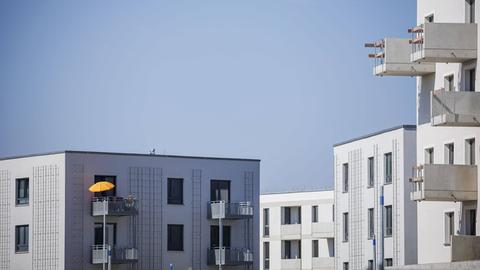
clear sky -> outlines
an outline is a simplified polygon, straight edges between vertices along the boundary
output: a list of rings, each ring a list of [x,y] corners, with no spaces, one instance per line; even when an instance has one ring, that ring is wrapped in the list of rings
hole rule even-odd
[[[327,187],[333,187],[332,144],[395,125],[415,123],[415,83],[413,78],[377,78],[372,75],[372,64],[362,43],[388,36],[408,37],[407,28],[415,24],[416,1],[355,0],[343,1],[308,0],[128,1],[0,1],[0,156],[6,156],[67,149],[148,153],[154,147],[158,153],[209,156],[261,158],[261,191],[267,191]]]

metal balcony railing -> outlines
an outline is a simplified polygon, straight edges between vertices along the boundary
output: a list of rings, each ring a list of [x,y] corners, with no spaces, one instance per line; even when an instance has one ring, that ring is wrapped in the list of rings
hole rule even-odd
[[[126,247],[117,247],[113,246],[111,250],[111,262],[114,264],[118,264],[133,263],[138,261],[138,251],[136,248]],[[92,249],[92,264],[100,264],[108,262],[108,245],[105,245],[105,248],[103,248],[103,245],[93,245],[91,251]]]
[[[411,62],[439,62],[443,63],[456,62],[458,63],[477,58],[477,24],[471,23],[425,23],[407,30],[413,35],[410,40],[411,48]]]
[[[434,126],[480,126],[480,92],[466,91],[456,91],[452,88],[450,92],[442,88],[431,92],[431,124]]]
[[[221,208],[221,204],[217,202],[213,201],[208,203],[207,212],[207,218],[212,219],[212,217],[218,216],[220,212],[224,211],[225,215],[225,219],[238,219],[253,218],[253,206],[250,201],[242,202],[225,202],[223,208]]]
[[[129,216],[138,214],[137,207],[137,202],[134,198],[130,197],[125,198],[121,197],[93,197],[92,200],[92,216],[101,216],[105,215],[116,216]],[[103,201],[106,200],[106,202]]]
[[[249,264],[253,263],[253,253],[249,249],[243,248],[209,248],[207,252],[207,265],[236,265]]]
[[[477,165],[463,165],[441,164],[425,164],[423,165],[415,166],[413,169],[413,175],[410,181],[412,183],[411,200],[420,201],[468,201],[477,199]]]

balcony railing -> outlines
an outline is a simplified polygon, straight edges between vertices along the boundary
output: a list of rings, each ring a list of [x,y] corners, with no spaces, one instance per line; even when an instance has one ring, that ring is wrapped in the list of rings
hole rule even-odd
[[[419,63],[411,62],[411,47],[407,38],[385,38],[385,39],[371,43],[366,43],[364,47],[373,48],[375,53],[369,55],[369,57],[374,59],[374,63],[373,74],[379,76],[421,76],[435,72],[435,63]]]
[[[249,264],[253,263],[253,253],[249,249],[229,248],[209,248],[207,252],[207,265],[236,265]]]
[[[480,236],[462,235],[452,235],[451,238],[451,261],[454,262],[463,261],[476,260],[480,260]]]
[[[207,212],[207,218],[211,219],[220,215],[223,211],[225,219],[238,219],[253,218],[253,205],[249,202],[228,202],[222,203],[215,201],[208,203]]]
[[[137,201],[134,199],[129,197],[125,198],[121,197],[93,197],[92,200],[92,216],[101,216],[105,215],[116,216],[129,216],[138,214],[137,207]],[[103,201],[106,199],[106,202]]]
[[[431,92],[431,124],[434,126],[480,126],[480,92],[460,91],[445,91],[445,89],[436,90]]]
[[[412,190],[410,195],[411,200],[420,201],[462,201],[477,200],[477,165],[461,165],[439,164],[424,164],[413,168],[413,177],[409,180],[412,184]]]
[[[302,264],[301,262],[301,258],[289,259],[282,258],[281,261],[281,269],[290,270],[290,269],[293,270],[301,269]]]
[[[407,30],[412,33],[411,46],[411,61],[416,62],[442,62],[446,63],[453,62],[462,62],[477,58],[477,24],[471,23],[426,23]]]
[[[135,248],[126,248],[112,247],[111,252],[111,261],[113,264],[117,264],[134,263],[138,261],[138,250]],[[105,250],[102,245],[92,245],[92,264],[100,264],[108,262],[108,245],[105,246]]]
[[[280,230],[282,240],[283,239],[297,239],[301,237],[301,232],[302,232],[301,228],[301,224],[282,224]]]
[[[333,238],[334,236],[334,223],[332,222],[320,222],[318,223],[312,223],[312,235],[316,237],[325,238]]]
[[[335,257],[315,257],[313,258],[312,259],[312,265],[313,269],[334,269],[334,267]]]

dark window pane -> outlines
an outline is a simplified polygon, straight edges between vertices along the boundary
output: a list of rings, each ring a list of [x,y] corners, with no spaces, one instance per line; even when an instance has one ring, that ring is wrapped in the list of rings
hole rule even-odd
[[[183,179],[179,178],[168,178],[168,204],[183,204]]]
[[[183,225],[177,225],[169,224],[168,227],[168,244],[167,249],[170,251],[182,251],[184,250],[183,243],[184,239],[183,234]]]
[[[16,179],[16,204],[28,204],[29,202],[29,178],[22,178],[20,179]]]
[[[212,248],[217,247],[219,247],[219,226],[213,224],[210,228],[210,245]],[[223,226],[223,247],[230,247],[231,243],[231,227],[229,226]]]
[[[385,165],[385,183],[391,183],[392,181],[392,153],[388,153],[386,154],[385,155],[385,159],[384,157]]]
[[[15,227],[15,244],[16,242],[15,251],[18,252],[25,252],[29,250],[29,226],[27,225],[20,225]]]

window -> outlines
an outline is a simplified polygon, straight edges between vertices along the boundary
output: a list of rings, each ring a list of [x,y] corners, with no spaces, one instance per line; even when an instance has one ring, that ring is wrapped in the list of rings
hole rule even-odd
[[[373,239],[374,237],[374,210],[373,208],[369,208],[368,211],[368,237],[369,239]]]
[[[282,242],[282,246],[283,250],[282,259],[300,259],[301,257],[301,241],[299,240],[283,240]]]
[[[16,179],[16,204],[19,205],[28,204],[29,202],[29,178],[19,178],[21,179]]]
[[[373,187],[374,185],[374,157],[369,157],[368,160],[368,180],[367,187]]]
[[[168,204],[183,204],[183,179],[181,178],[168,178]]]
[[[210,226],[210,245],[212,248],[219,247],[219,242],[220,244],[219,237],[219,226],[215,225],[211,225],[213,226]],[[222,246],[225,247],[230,247],[231,243],[231,227],[229,226],[223,226],[223,230],[222,239],[223,237]]]
[[[116,196],[116,176],[97,175],[95,175],[94,180],[95,183],[103,181],[109,182],[114,184],[115,186],[113,189],[106,191],[101,192],[97,192],[93,195],[96,197],[114,197]]]
[[[264,226],[263,235],[265,236],[269,236],[269,210],[268,208],[264,208],[263,211],[263,222]]]
[[[425,164],[434,164],[434,148],[432,147],[433,148],[429,148],[425,149]]]
[[[297,206],[292,206],[294,207],[282,207],[283,215],[283,220],[282,224],[301,224],[301,207]]]
[[[348,214],[349,213],[343,213],[343,241],[346,242],[348,241],[349,233],[348,215]]]
[[[476,69],[474,68],[470,69],[466,69],[465,72],[465,90],[468,91],[475,91],[476,72]]]
[[[312,240],[312,257],[316,258],[319,257],[319,241],[317,240]]]
[[[465,161],[467,165],[475,165],[475,139],[467,139],[465,142]]]
[[[452,143],[445,145],[445,163],[448,164],[454,164],[454,144]]]
[[[385,183],[387,184],[392,183],[392,153],[387,153],[384,155],[385,167]]]
[[[107,223],[105,229],[106,233],[105,236],[105,243],[109,245],[114,246],[116,243],[116,224],[114,223]],[[97,245],[103,245],[103,223],[95,223],[94,226],[94,244]]]
[[[210,190],[211,196],[211,201],[218,201],[223,200],[227,202],[231,201],[230,200],[230,181],[226,180],[211,180],[211,192]]]
[[[448,212],[446,213],[445,214],[445,223],[444,227],[445,231],[444,240],[444,245],[450,245],[451,243],[451,237],[454,233],[454,213],[452,212]]]
[[[425,18],[425,22],[428,23],[433,23],[434,21],[434,14],[429,14],[431,15],[427,15]]]
[[[348,175],[349,172],[348,163],[344,163],[342,166],[342,170],[343,188],[343,192],[348,192],[348,186],[349,182]]]
[[[392,206],[386,206],[384,207],[385,213],[385,223],[384,221],[385,227],[385,236],[392,236]]]
[[[476,209],[470,209],[466,210],[466,232],[467,235],[476,235]]]
[[[374,269],[373,264],[373,260],[368,260],[368,265],[367,269],[369,270],[373,270]]]
[[[475,23],[475,0],[466,0],[466,22],[469,23]]]
[[[317,223],[318,221],[318,206],[316,205],[314,206],[312,206],[312,221],[313,223]]]
[[[454,75],[448,75],[444,77],[444,85],[445,91],[453,91],[455,90],[454,83]]]
[[[183,251],[184,249],[184,244],[183,225],[173,224],[168,224],[168,237],[167,250],[170,251]]]
[[[385,266],[389,267],[387,266],[393,266],[393,259],[391,258],[386,258],[385,261]]]
[[[348,262],[344,262],[343,265],[343,270],[348,270],[349,268],[349,263]]]
[[[264,269],[269,269],[270,267],[269,263],[270,259],[270,255],[269,248],[270,247],[269,242],[264,242],[263,245],[264,264]]]
[[[16,243],[15,247],[15,251],[18,252],[27,252],[29,249],[29,226],[27,225],[19,225],[15,227],[15,243]]]

